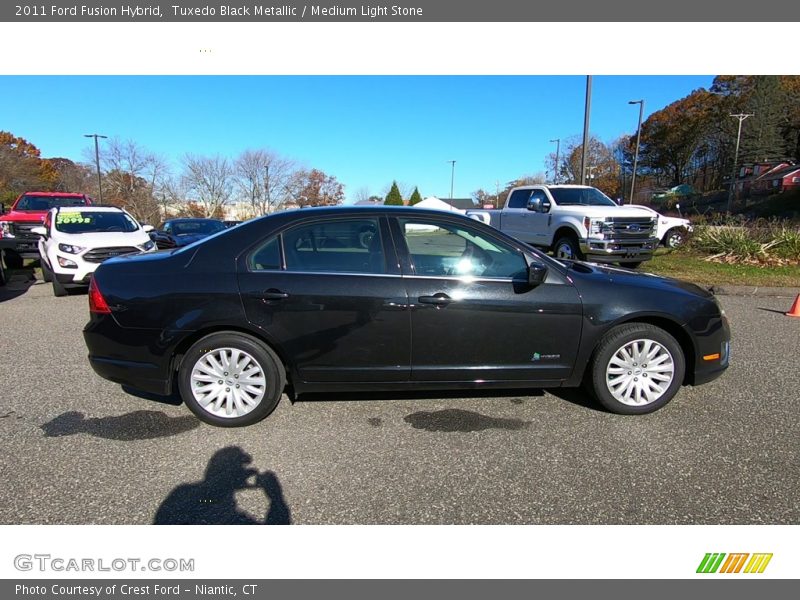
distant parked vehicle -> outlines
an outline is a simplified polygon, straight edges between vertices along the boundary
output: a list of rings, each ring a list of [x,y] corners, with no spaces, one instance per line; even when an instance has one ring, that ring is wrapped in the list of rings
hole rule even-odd
[[[222,222],[225,226],[227,228],[233,227],[242,223],[242,221],[238,220],[226,220]]]
[[[160,250],[185,246],[226,229],[225,223],[216,219],[200,218],[177,218],[166,221],[158,232],[153,232],[151,238]]]
[[[3,240],[5,265],[10,269],[22,268],[24,258],[38,258],[38,236],[31,232],[32,228],[40,226],[49,210],[55,207],[78,206],[90,205],[93,199],[82,193],[41,192],[32,191],[21,194],[15,201],[8,212],[3,211],[0,217],[0,240]]]
[[[576,185],[533,185],[514,188],[509,193],[503,208],[499,210],[466,210],[467,216],[480,220],[524,242],[552,252],[558,259],[574,259],[600,263],[616,263],[633,269],[652,257],[659,240],[655,236],[655,216],[649,212],[621,207],[596,188]]]
[[[113,257],[144,252],[155,251],[155,245],[148,237],[149,226],[142,226],[129,214],[121,208],[111,207],[89,206],[79,207],[53,208],[46,216],[43,226],[34,227],[31,232],[39,237],[38,246],[44,282],[52,282],[54,296],[65,296],[68,288],[87,286],[94,272],[100,264]]]
[[[666,216],[659,213],[652,208],[640,205],[623,205],[634,209],[647,211],[657,218],[657,224],[656,235],[659,239],[661,244],[668,248],[676,248],[684,243],[689,232],[693,231],[693,227],[690,221],[686,219]]]

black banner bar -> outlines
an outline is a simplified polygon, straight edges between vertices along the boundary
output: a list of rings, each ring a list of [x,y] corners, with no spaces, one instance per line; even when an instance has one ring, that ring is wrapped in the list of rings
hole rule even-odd
[[[781,0],[761,0],[755,4],[748,0],[729,0],[724,3],[699,0],[672,0],[668,2],[644,2],[640,0],[574,0],[570,2],[503,0],[404,0],[354,2],[350,0],[320,3],[286,0],[282,2],[251,0],[231,0],[227,2],[204,2],[200,0],[171,0],[136,3],[110,0],[50,0],[17,2],[0,4],[0,21],[53,22],[327,22],[795,22],[800,21],[800,3]],[[677,30],[675,36],[660,43],[683,43]],[[631,48],[636,46],[636,40],[630,39]]]

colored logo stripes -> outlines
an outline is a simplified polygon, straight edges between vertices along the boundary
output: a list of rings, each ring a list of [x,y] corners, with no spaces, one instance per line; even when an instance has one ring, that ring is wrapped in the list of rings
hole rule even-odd
[[[752,554],[746,553],[706,553],[696,571],[698,573],[724,573],[728,574],[735,573],[763,573],[773,556],[773,553],[756,553]]]

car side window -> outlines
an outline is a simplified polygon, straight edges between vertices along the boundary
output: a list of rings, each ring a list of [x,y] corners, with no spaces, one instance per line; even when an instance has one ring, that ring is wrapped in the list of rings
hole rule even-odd
[[[515,249],[471,228],[449,223],[411,219],[400,219],[400,225],[416,274],[421,276],[452,277],[470,276],[488,278],[516,278],[525,277],[527,272],[527,263],[523,255]]]
[[[248,264],[249,269],[254,271],[269,270],[278,270],[282,269],[280,235],[272,237],[256,249],[249,257]]]
[[[360,218],[358,219],[339,219],[298,226],[283,233],[283,245],[287,272],[324,272],[381,274],[386,273],[386,264],[378,218]]]
[[[507,208],[527,208],[528,200],[531,195],[531,190],[517,190],[511,193],[508,203]]]

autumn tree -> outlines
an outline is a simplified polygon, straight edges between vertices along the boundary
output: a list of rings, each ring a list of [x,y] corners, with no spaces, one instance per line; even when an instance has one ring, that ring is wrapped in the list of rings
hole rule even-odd
[[[409,199],[408,204],[412,206],[417,204],[423,200],[421,199],[423,199],[418,190],[418,187],[415,187],[414,190]]]
[[[46,161],[42,160],[40,150],[34,145],[23,138],[15,136],[11,133],[6,131],[0,131],[0,201],[7,201],[15,199],[17,195],[25,191],[32,190],[48,191],[53,189],[57,180],[57,174],[52,166]]]
[[[747,112],[753,115],[743,124],[740,156],[742,161],[755,162],[777,161],[787,158],[787,144],[783,134],[788,123],[788,107],[786,101],[786,94],[777,76],[760,76],[755,78],[747,103]]]
[[[238,156],[234,164],[236,182],[240,196],[251,206],[253,214],[258,215],[270,214],[279,204],[287,199],[287,189],[291,185],[297,169],[292,160],[282,157],[269,149],[245,150]]]
[[[289,185],[288,190],[292,199],[302,207],[311,206],[330,206],[340,204],[344,201],[344,187],[335,177],[317,169],[311,169],[310,171],[302,170],[295,173]]]
[[[403,199],[399,189],[396,181],[393,181],[391,188],[389,192],[386,196],[384,200],[384,205],[391,205],[400,206],[404,205]]]

